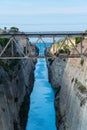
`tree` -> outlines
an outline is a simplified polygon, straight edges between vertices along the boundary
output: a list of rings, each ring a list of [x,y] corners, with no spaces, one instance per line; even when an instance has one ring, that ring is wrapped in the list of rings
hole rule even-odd
[[[19,28],[13,26],[13,27],[10,28],[11,31],[18,32],[19,30]]]

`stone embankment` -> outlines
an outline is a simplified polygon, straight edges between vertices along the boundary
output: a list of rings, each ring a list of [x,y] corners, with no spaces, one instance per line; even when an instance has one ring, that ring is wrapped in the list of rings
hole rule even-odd
[[[56,123],[58,130],[86,130],[87,128],[87,59],[85,58],[72,58],[70,59],[57,59],[48,61],[49,78],[52,84],[52,86],[58,90],[55,96],[56,96],[55,99],[56,119]],[[84,43],[86,42],[85,40]]]
[[[13,60],[0,60],[0,130],[24,130],[26,125],[28,111],[29,109],[29,96],[32,90],[34,81],[34,74],[35,62],[33,59],[29,59],[19,60],[15,59]],[[20,41],[19,39],[18,44],[15,44],[15,55],[17,52],[17,55],[21,56],[21,52],[20,49],[22,45],[21,46]],[[7,51],[4,55],[8,53],[9,53],[10,47],[9,47]],[[2,46],[0,47],[1,49],[2,47]]]

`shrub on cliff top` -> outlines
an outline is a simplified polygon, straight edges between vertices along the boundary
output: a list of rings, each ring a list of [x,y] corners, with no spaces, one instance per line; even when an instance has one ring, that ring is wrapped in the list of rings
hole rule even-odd
[[[18,32],[20,30],[16,27],[11,27],[10,30],[14,32]]]
[[[0,38],[0,44],[2,47],[6,46],[6,45],[9,40],[8,38]]]

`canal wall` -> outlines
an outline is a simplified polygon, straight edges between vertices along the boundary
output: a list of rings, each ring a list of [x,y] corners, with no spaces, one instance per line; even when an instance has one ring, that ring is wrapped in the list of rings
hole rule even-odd
[[[55,102],[56,118],[56,125],[58,129],[59,130],[86,130],[87,128],[86,121],[87,123],[87,58],[83,57],[85,58],[71,58],[65,59],[66,63],[63,62],[63,59],[58,59],[58,58],[53,60],[49,60],[47,61],[49,73],[49,79],[52,84],[52,85],[55,89],[55,85],[56,83],[56,87]],[[87,39],[84,39],[83,42],[83,51],[84,53],[87,47]],[[72,49],[71,52],[72,53],[76,54],[77,53],[75,49]],[[80,44],[77,44],[76,46],[79,52],[80,48]],[[53,62],[50,62],[51,61]],[[50,64],[51,63],[53,64]]]
[[[56,123],[58,130],[86,130],[87,128],[86,121],[87,123],[87,59],[76,58],[72,59],[74,58],[70,59],[68,59],[64,67],[63,63],[63,59],[55,59],[51,65],[50,66],[48,62],[48,70],[50,70],[50,75],[49,75],[51,80],[50,80],[54,88],[56,83],[56,88],[58,87],[55,99],[55,103],[56,117]],[[63,69],[63,72],[61,72],[61,69]],[[60,85],[60,90],[59,88]]]
[[[62,79],[66,65],[67,61],[67,59],[61,58],[63,59],[57,58],[50,58],[47,60],[48,72],[49,80],[51,83],[54,89],[57,89],[61,87]]]
[[[25,128],[28,114],[29,106],[29,96],[32,90],[34,81],[34,74],[35,64],[36,60],[31,59],[27,59],[21,60],[13,59],[15,60],[0,60],[0,130],[24,130]],[[18,56],[21,56],[21,51],[24,51],[19,49],[23,47],[22,46],[20,43],[20,38],[19,40],[17,39],[18,40],[18,44],[16,45],[15,43],[15,54],[17,53]],[[4,55],[10,54],[9,53],[9,51],[10,47],[9,47]],[[1,44],[0,46],[0,50],[2,48]],[[23,39],[22,40],[23,42]]]

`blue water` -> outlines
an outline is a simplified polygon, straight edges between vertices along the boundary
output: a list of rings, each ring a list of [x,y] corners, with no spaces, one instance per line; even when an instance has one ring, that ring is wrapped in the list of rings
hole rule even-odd
[[[35,78],[34,87],[30,97],[30,108],[28,116],[28,120],[26,128],[26,130],[56,130],[55,120],[55,116],[54,101],[54,92],[49,82],[48,81],[48,73],[45,59],[38,59],[36,66],[35,74]]]

